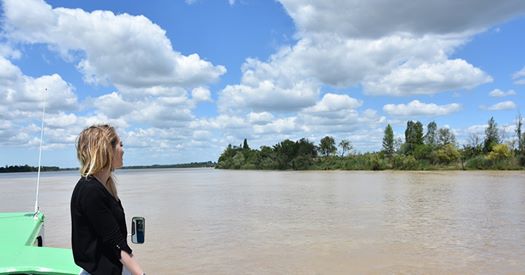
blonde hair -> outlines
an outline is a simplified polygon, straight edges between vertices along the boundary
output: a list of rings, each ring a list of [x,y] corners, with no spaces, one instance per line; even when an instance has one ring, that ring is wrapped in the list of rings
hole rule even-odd
[[[77,157],[80,162],[80,173],[82,177],[92,176],[96,173],[103,170],[108,169],[112,170],[112,164],[113,156],[116,152],[116,148],[118,140],[118,136],[115,130],[112,126],[105,124],[101,125],[93,125],[83,130],[78,137],[76,141]],[[118,199],[117,191],[113,174],[111,172],[109,179],[105,182],[102,183],[112,196]]]

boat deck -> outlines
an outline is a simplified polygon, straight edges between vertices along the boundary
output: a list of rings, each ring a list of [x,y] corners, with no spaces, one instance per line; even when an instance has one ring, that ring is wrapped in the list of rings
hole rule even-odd
[[[43,224],[44,219],[44,215],[39,212],[35,218],[34,213],[20,212],[18,213],[0,213],[0,274],[79,274],[80,268],[75,265],[72,254],[70,249],[43,247],[37,247],[33,246]]]
[[[33,213],[0,213],[0,224],[2,225],[0,228],[0,242],[4,247],[24,246],[31,245],[39,231],[42,224],[44,216],[40,213],[35,218]]]

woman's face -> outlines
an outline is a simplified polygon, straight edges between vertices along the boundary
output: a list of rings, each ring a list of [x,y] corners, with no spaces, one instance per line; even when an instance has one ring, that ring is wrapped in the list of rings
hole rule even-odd
[[[123,152],[124,154],[123,146],[122,142],[118,136],[115,150],[115,154],[113,155],[112,166],[113,169],[121,168],[123,165]]]

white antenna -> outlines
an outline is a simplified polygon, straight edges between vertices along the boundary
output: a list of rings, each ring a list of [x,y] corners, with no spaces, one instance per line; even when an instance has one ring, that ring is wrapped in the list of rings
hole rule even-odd
[[[39,197],[39,186],[40,182],[41,162],[42,149],[43,141],[44,126],[45,112],[46,96],[47,88],[45,88],[45,90],[43,94],[43,100],[42,117],[41,126],[40,145],[39,152],[38,167],[37,178],[36,197],[34,211],[35,215],[38,213],[39,209],[38,201]]]

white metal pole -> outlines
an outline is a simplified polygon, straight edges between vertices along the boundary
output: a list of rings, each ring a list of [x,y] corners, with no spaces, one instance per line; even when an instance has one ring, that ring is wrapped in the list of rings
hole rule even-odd
[[[39,198],[39,186],[40,182],[41,162],[43,140],[44,126],[45,114],[46,96],[47,88],[46,88],[43,94],[43,101],[42,116],[41,127],[40,144],[39,148],[38,169],[37,176],[36,197],[34,211],[35,215],[37,214],[39,210],[39,206],[38,202]]]

